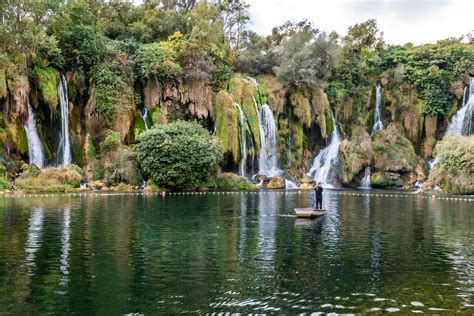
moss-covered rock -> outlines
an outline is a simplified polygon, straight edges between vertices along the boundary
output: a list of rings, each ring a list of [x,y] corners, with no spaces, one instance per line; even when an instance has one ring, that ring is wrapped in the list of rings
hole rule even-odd
[[[250,130],[252,135],[253,143],[257,151],[260,149],[260,136],[257,110],[256,107],[256,103],[259,97],[258,95],[258,91],[254,84],[248,79],[244,78],[240,75],[238,75],[233,78],[229,84],[229,90],[232,95],[234,99],[241,107],[247,119]]]
[[[268,103],[271,108],[273,112],[278,114],[283,112],[286,100],[286,90],[278,80],[275,76],[269,75],[263,75],[258,77],[259,82],[262,87],[261,89],[264,93],[263,99],[260,101],[263,103]]]
[[[285,180],[284,178],[280,176],[278,176],[270,178],[268,183],[266,186],[267,189],[284,189],[285,187]]]
[[[300,123],[307,128],[311,127],[312,122],[312,118],[311,107],[310,101],[307,96],[300,92],[293,92],[290,96],[290,100],[293,113]]]
[[[0,68],[0,99],[6,97],[8,92],[7,89],[6,74],[5,70]]]
[[[432,115],[425,115],[424,122],[424,133],[423,152],[423,156],[425,159],[433,156],[433,150],[437,140],[436,138],[437,122],[437,117]]]
[[[377,188],[391,188],[402,187],[403,185],[403,181],[401,176],[399,173],[380,171],[382,172],[375,172],[371,173],[371,183],[372,187]]]
[[[363,127],[354,127],[351,140],[346,139],[341,143],[340,148],[343,174],[342,177],[342,183],[346,185],[353,183],[357,175],[359,175],[365,167],[370,166],[374,155],[374,150],[373,150],[370,136]]]
[[[329,101],[324,93],[320,87],[314,87],[311,92],[311,107],[313,119],[318,126],[320,130],[321,136],[326,139],[329,136],[327,128],[326,119],[326,113],[329,109]]]
[[[236,111],[232,97],[227,91],[219,91],[216,96],[216,100],[215,102],[216,112],[215,125],[217,138],[220,139],[225,153],[231,153],[234,162],[237,163],[240,161],[240,147],[239,120],[237,111]]]
[[[394,172],[398,173],[411,172],[414,168],[416,164],[416,155],[413,146],[410,141],[399,132],[394,124],[390,124],[387,129],[377,132],[374,137],[372,144],[374,151],[374,167],[376,171]]]
[[[53,113],[57,111],[59,100],[57,89],[59,76],[59,72],[55,69],[51,67],[43,67],[37,66],[33,69],[35,74],[37,83],[39,89],[40,95],[45,104],[47,104]]]
[[[421,152],[423,119],[423,101],[419,98],[415,88],[407,82],[402,82],[400,83],[394,83],[388,86],[383,92],[383,101],[391,115],[391,121],[400,127],[405,137],[410,140],[417,152]]]

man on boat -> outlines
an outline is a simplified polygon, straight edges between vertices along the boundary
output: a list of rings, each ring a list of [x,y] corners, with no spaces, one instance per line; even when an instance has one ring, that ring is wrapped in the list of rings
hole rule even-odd
[[[323,191],[322,182],[318,182],[316,186],[314,188],[315,192],[316,202],[315,208],[321,210],[322,208],[322,193]]]

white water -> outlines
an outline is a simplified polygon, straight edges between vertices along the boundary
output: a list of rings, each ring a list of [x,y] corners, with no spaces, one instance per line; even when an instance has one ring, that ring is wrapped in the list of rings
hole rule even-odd
[[[278,166],[277,129],[276,122],[273,113],[268,104],[263,104],[259,112],[255,101],[255,108],[256,108],[259,126],[261,147],[259,155],[259,174],[269,177],[281,175],[282,171]]]
[[[238,109],[240,121],[240,128],[241,138],[240,136],[241,159],[239,169],[239,175],[244,176],[245,176],[246,172],[247,158],[247,145],[246,130],[249,130],[247,119],[244,112],[241,107],[236,101],[234,106]]]
[[[336,169],[339,162],[339,148],[341,141],[340,134],[333,113],[331,109],[331,116],[333,123],[333,131],[330,136],[331,141],[329,145],[325,148],[321,150],[314,160],[312,167],[308,173],[308,175],[312,177],[315,182],[322,182],[324,187],[334,187],[334,182],[333,180]]]
[[[376,86],[376,103],[374,117],[374,123],[373,128],[371,134],[372,137],[378,129],[379,130],[384,129],[384,125],[382,121],[381,100],[382,102],[382,89],[380,84],[378,83]]]
[[[34,270],[35,264],[36,253],[41,245],[41,239],[43,228],[44,212],[43,208],[35,208],[31,213],[29,220],[26,244],[25,246],[26,258],[26,263],[29,275],[31,275],[33,268]]]
[[[61,118],[61,126],[60,141],[58,151],[58,160],[61,165],[68,165],[72,163],[72,158],[70,144],[68,119],[69,117],[69,107],[67,87],[67,83],[64,75],[61,75],[59,84],[58,85],[58,93],[60,102]]]
[[[278,150],[277,135],[278,131],[275,118],[269,104],[263,104],[259,112],[257,102],[254,97],[254,103],[257,114],[259,129],[261,147],[258,160],[259,162],[259,169],[258,174],[268,177],[280,176],[285,173],[278,166]],[[296,189],[297,185],[292,181],[285,177],[285,189]]]
[[[140,112],[141,117],[144,123],[145,128],[147,131],[149,127],[148,126],[147,120],[148,118],[148,111],[147,107],[144,107],[143,111]]]
[[[371,178],[370,180],[371,172],[371,168],[368,166],[367,166],[364,171],[364,176],[362,180],[361,179],[361,184],[360,188],[371,188]]]
[[[454,117],[449,125],[447,130],[446,135],[468,135],[471,133],[472,123],[472,118],[474,111],[474,77],[471,77],[470,82],[469,91],[465,90],[463,97],[463,104]]]
[[[24,127],[26,133],[28,144],[29,163],[35,165],[39,168],[43,168],[45,163],[44,149],[39,136],[33,111],[30,103],[28,101],[28,119]]]

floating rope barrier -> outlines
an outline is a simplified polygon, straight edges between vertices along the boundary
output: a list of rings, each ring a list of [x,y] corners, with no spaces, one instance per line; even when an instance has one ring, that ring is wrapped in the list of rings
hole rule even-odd
[[[474,202],[474,196],[453,196],[430,194],[391,193],[371,192],[334,191],[330,191],[326,193],[329,196],[343,196],[366,197],[402,198],[413,198],[430,199],[455,201]],[[43,194],[35,193],[6,194],[0,195],[0,198],[41,198],[64,197],[99,197],[122,196],[155,196],[159,195],[159,192],[76,192],[74,193]],[[312,195],[311,191],[292,190],[290,191],[221,191],[187,192],[171,192],[167,193],[167,196],[196,196],[219,195],[244,195],[248,194],[253,195],[259,194],[264,195],[269,195],[273,194],[280,195],[298,195],[305,194]]]

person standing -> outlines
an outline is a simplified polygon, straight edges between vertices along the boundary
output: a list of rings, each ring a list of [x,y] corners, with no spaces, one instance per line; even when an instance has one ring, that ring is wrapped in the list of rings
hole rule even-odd
[[[322,195],[323,189],[322,184],[321,182],[317,182],[319,183],[314,187],[316,200],[316,207],[314,208],[321,210],[322,208]]]

